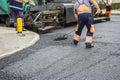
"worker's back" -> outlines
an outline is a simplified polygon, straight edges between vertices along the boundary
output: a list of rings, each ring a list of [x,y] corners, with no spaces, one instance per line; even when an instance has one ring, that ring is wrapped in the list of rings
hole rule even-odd
[[[83,12],[87,13],[85,12],[89,13],[87,12],[91,13],[91,5],[90,0],[78,0],[75,4],[74,9],[74,13],[79,13],[77,14],[81,13],[85,13]]]
[[[78,5],[75,7],[78,7],[83,4],[84,4],[89,7],[91,7],[91,5],[90,0],[79,0],[74,4]]]

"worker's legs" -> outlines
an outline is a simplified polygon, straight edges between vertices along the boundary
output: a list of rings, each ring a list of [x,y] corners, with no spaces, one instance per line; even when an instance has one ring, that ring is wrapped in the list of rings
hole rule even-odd
[[[80,39],[80,38],[82,31],[83,27],[79,26],[79,24],[77,24],[76,27],[77,30],[75,31],[74,40],[73,41],[74,45],[77,45]]]
[[[14,23],[14,27],[17,28],[17,18],[20,17],[22,18],[22,25],[24,28],[24,16],[23,11],[21,11],[11,8],[11,13]],[[17,29],[16,28],[16,30],[17,30]]]
[[[110,18],[111,18],[111,4],[110,6],[106,6],[106,10],[105,14]]]
[[[88,17],[86,21],[87,21],[86,24],[87,29],[86,38],[85,42],[86,48],[90,48],[93,47],[93,43],[92,45],[93,39],[94,27],[93,22],[93,18],[91,14],[88,14]]]
[[[22,18],[22,25],[24,28],[24,16],[23,11],[18,11],[19,16],[17,16]]]
[[[10,21],[13,25],[14,28],[14,20],[12,14],[12,13],[9,14]],[[11,12],[11,8],[10,11]]]
[[[11,14],[13,19],[14,25],[15,28],[17,25],[17,16],[18,14],[16,10],[12,8],[11,9]]]
[[[80,39],[81,34],[84,26],[84,18],[82,14],[80,15],[79,16],[78,24],[76,25],[76,29],[73,42],[75,46],[76,45],[77,45]]]

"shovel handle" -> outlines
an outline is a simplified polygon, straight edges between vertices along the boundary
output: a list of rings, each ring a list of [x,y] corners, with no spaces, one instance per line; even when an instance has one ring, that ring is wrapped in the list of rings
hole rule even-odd
[[[74,29],[69,32],[63,35],[63,37],[64,37],[69,34],[73,32],[74,31],[76,30]]]

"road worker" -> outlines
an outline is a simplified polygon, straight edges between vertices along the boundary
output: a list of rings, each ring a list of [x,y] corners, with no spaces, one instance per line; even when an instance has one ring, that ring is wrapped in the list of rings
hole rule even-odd
[[[18,26],[17,25],[17,18],[20,17],[22,18],[22,25],[24,28],[24,20],[23,7],[23,2],[29,4],[33,6],[35,6],[35,4],[30,0],[9,0],[11,13],[14,23],[14,27]]]
[[[106,10],[105,14],[109,17],[110,20],[111,16],[111,12],[112,0],[106,0],[105,4],[106,2]]]
[[[74,46],[75,45],[77,45],[81,37],[80,38],[82,31],[83,28],[86,24],[87,29],[86,38],[85,42],[86,48],[90,48],[94,47],[93,42],[92,44],[93,40],[92,38],[93,36],[94,30],[94,26],[92,13],[91,10],[92,12],[91,7],[92,3],[93,4],[97,10],[95,14],[99,14],[100,13],[100,9],[96,1],[94,0],[79,0],[75,3],[74,8],[74,13],[75,19],[76,19],[78,24],[77,24],[75,33],[73,41]]]

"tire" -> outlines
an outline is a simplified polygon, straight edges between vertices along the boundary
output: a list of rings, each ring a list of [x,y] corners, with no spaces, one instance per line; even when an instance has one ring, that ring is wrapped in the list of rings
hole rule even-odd
[[[29,30],[32,30],[33,24],[32,25],[33,21],[33,20],[31,16],[30,15],[26,15],[24,19],[24,27]]]
[[[63,26],[63,29],[66,25],[66,20],[64,16],[62,23],[61,21],[61,26]]]
[[[6,17],[5,23],[7,27],[13,27],[13,24],[9,17],[7,19]]]

